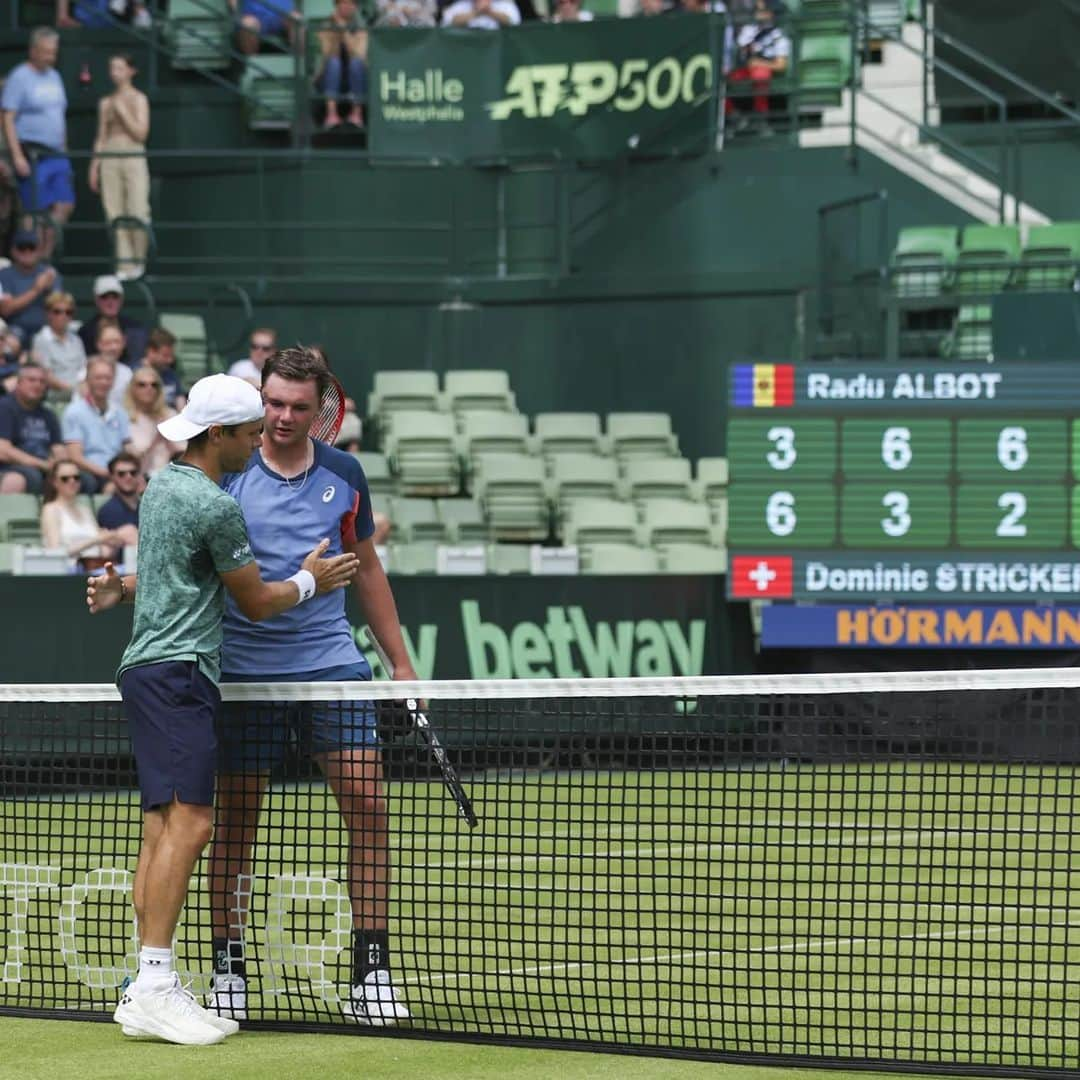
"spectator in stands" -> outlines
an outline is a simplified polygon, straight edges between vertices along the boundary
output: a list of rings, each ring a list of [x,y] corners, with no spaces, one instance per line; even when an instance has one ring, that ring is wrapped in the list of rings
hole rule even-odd
[[[165,401],[169,408],[179,411],[186,403],[186,392],[175,369],[175,336],[165,328],[157,327],[151,331],[147,341],[145,363],[155,370],[163,385]]]
[[[259,52],[263,37],[284,39],[291,46],[302,17],[298,11],[289,7],[289,0],[229,0],[229,5],[237,19],[237,49],[245,55],[254,55]]]
[[[770,84],[773,76],[784,74],[787,70],[791,46],[789,38],[776,23],[775,14],[768,0],[755,0],[754,20],[739,28],[736,41],[737,50],[735,66],[728,76],[730,82],[750,82],[752,91],[752,110],[761,125],[760,131],[767,132]],[[741,100],[729,94],[725,102],[725,109],[729,114],[744,111],[745,97]]]
[[[98,326],[100,319],[110,319],[118,322],[125,335],[126,346],[122,361],[132,367],[142,362],[144,356],[147,338],[147,328],[140,321],[123,314],[124,292],[123,285],[116,275],[104,275],[98,277],[94,283],[96,314],[82,324],[78,332],[88,356],[96,352]]]
[[[0,319],[0,395],[13,392],[18,372],[24,359],[24,351],[19,337],[8,329],[6,324]]]
[[[431,28],[437,24],[437,14],[435,0],[377,0],[377,18],[379,26]]]
[[[46,213],[51,222],[61,226],[70,218],[75,202],[73,171],[66,155],[67,136],[66,127],[67,100],[63,80],[55,69],[60,38],[54,29],[40,26],[30,34],[29,59],[15,68],[7,77],[0,100],[5,137],[17,177],[22,210],[29,213]],[[55,229],[50,226],[42,230],[43,255],[48,260],[55,244]]]
[[[145,153],[150,126],[150,109],[146,95],[134,87],[133,80],[137,71],[133,58],[127,54],[114,54],[109,61],[109,74],[116,90],[99,101],[97,131],[93,149],[95,153],[122,153],[129,156],[93,158],[90,165],[88,181],[91,190],[101,195],[106,218],[111,225],[118,218],[135,219],[149,226],[151,216],[149,198],[150,179]],[[115,229],[115,247],[118,278],[128,280],[141,277],[145,270],[148,237],[147,228],[121,226]]]
[[[130,452],[137,456],[142,474],[148,477],[161,470],[175,457],[184,451],[186,445],[167,441],[158,430],[158,424],[177,413],[166,404],[163,384],[159,374],[152,366],[145,365],[135,371],[124,395],[124,407],[129,420],[131,439]]]
[[[443,10],[441,25],[445,27],[496,30],[502,27],[520,25],[521,15],[513,0],[456,0]]]
[[[152,25],[151,17],[144,0],[75,0],[73,18],[71,0],[56,0],[56,25],[62,29],[72,29],[80,27],[100,29],[113,27],[117,22],[145,29]]]
[[[81,339],[70,327],[75,311],[74,297],[69,293],[54,290],[47,297],[45,303],[47,324],[33,337],[32,351],[33,359],[48,371],[50,401],[60,404],[65,404],[84,375],[87,357]]]
[[[637,13],[640,16],[655,16],[670,13],[673,9],[668,5],[667,0],[639,0],[639,5]]]
[[[552,23],[584,22],[593,21],[594,17],[592,13],[583,8],[582,0],[556,0],[554,13],[551,18]]]
[[[0,271],[0,316],[6,320],[10,328],[19,334],[24,346],[29,346],[37,332],[46,324],[45,297],[54,290],[62,290],[63,282],[57,271],[41,258],[37,234],[31,230],[19,230],[15,234],[11,251],[12,263]]]
[[[321,54],[320,68],[316,78],[316,87],[326,97],[325,128],[335,128],[344,122],[356,126],[363,125],[362,103],[367,99],[367,58],[368,34],[364,22],[359,18],[356,0],[336,0],[330,18],[324,22],[317,33]],[[347,116],[343,121],[340,110],[343,105],[348,108]]]
[[[98,325],[97,344],[96,350],[91,359],[102,359],[113,365],[114,377],[109,399],[112,406],[123,407],[124,397],[133,376],[132,369],[122,361],[125,345],[125,335],[116,320],[101,320]]]
[[[133,454],[122,452],[109,461],[109,475],[115,493],[98,509],[97,520],[99,526],[111,531],[120,537],[125,545],[136,545],[138,541],[139,509],[145,480],[139,469],[139,462]],[[110,557],[117,562],[123,555],[122,549],[116,549]]]
[[[20,368],[13,392],[0,398],[0,493],[41,493],[46,475],[56,461],[66,456],[59,423],[55,414],[43,404],[48,386],[47,371],[31,361]]]
[[[93,357],[88,362],[84,393],[75,396],[63,415],[62,431],[69,458],[80,468],[83,477],[82,490],[92,494],[103,489],[109,482],[108,463],[122,450],[129,449],[130,431],[128,418],[123,409],[111,404],[109,400],[115,377],[115,364],[103,358]]]
[[[46,549],[66,552],[69,557],[76,559],[80,568],[86,570],[101,568],[115,549],[125,542],[119,532],[101,528],[95,519],[92,510],[79,499],[81,478],[77,466],[67,459],[54,464],[48,475],[41,515],[41,530],[43,545]]]
[[[253,330],[249,342],[249,356],[232,364],[228,370],[228,374],[247,380],[257,387],[261,387],[262,371],[265,364],[277,348],[277,335],[273,328],[261,327]]]

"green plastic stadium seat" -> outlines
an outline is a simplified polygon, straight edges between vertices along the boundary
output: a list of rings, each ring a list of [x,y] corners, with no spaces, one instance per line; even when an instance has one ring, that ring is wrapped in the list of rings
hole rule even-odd
[[[383,453],[372,451],[359,451],[351,455],[361,464],[371,495],[392,495],[396,493],[397,485],[390,468],[390,464]]]
[[[671,544],[685,543],[709,545],[714,542],[713,526],[708,509],[705,505],[670,499],[655,499],[644,504],[644,538],[651,547],[661,548]]]
[[[209,357],[210,351],[205,321],[202,316],[185,313],[163,312],[158,319],[159,325],[173,334],[176,339],[175,351],[177,372],[183,385],[189,388],[193,383],[211,372]]]
[[[438,544],[431,542],[390,545],[390,567],[391,573],[407,575],[433,574],[437,572],[437,556]]]
[[[597,413],[577,412],[541,413],[535,417],[535,442],[540,453],[548,460],[550,470],[554,457],[566,454],[595,454],[601,452],[603,444],[600,417]]]
[[[613,543],[638,546],[641,538],[634,506],[628,502],[597,498],[584,498],[575,500],[563,525],[563,542],[569,545],[575,545],[581,549],[597,544]]]
[[[695,483],[698,500],[708,505],[719,542],[725,542],[727,525],[729,467],[727,458],[720,457],[699,458]]]
[[[456,495],[460,488],[460,467],[457,455],[453,419],[443,412],[399,411],[390,414],[391,419],[385,442],[385,448],[393,470],[398,475],[399,491],[405,495]]]
[[[614,459],[592,454],[562,454],[553,459],[553,475],[548,484],[548,491],[559,521],[563,521],[575,500],[581,498],[602,498],[617,499],[619,495],[618,465]]]
[[[947,285],[949,277],[955,265],[959,248],[959,230],[954,227],[914,227],[901,230],[891,260],[893,291],[899,297],[931,297],[941,295]]]
[[[607,445],[622,467],[629,458],[678,456],[678,442],[672,431],[670,415],[664,413],[611,413],[607,420]]]
[[[1020,229],[1013,225],[970,225],[963,230],[952,286],[955,291],[965,293],[989,293],[1001,291],[1008,283],[1020,255]]]
[[[488,573],[501,575],[516,574],[531,574],[531,560],[530,549],[527,545],[491,543],[487,547]]]
[[[614,543],[601,543],[585,546],[581,553],[581,569],[583,573],[594,575],[654,574],[660,572],[660,562],[658,553],[650,549],[630,544]]]
[[[228,67],[231,62],[231,48],[232,18],[227,0],[169,0],[167,21],[165,27],[165,43],[172,56],[172,66],[177,69],[195,69],[218,70]]]
[[[727,572],[727,551],[720,546],[692,543],[672,543],[664,546],[662,550],[662,568],[664,572],[675,574],[723,574]]]
[[[0,542],[0,575],[12,573],[14,557],[14,553],[16,545],[12,543]]]
[[[527,417],[518,413],[486,411],[465,413],[458,418],[462,433],[457,440],[467,478],[473,474],[476,462],[483,456],[489,454],[529,454],[531,447]]]
[[[22,493],[24,494],[0,494],[0,539],[15,543],[40,543],[40,505],[37,495]]]
[[[899,35],[906,17],[905,0],[870,0],[867,4],[867,17],[870,29],[869,37],[873,38],[885,35],[890,36]]]
[[[458,414],[479,411],[516,411],[516,398],[510,389],[508,372],[499,370],[462,370],[445,372],[444,380],[443,407]]]
[[[640,460],[631,460],[627,462],[624,479],[621,485],[623,496],[640,505],[647,500],[663,497],[693,501],[697,501],[691,478],[691,463],[685,458],[648,458]]]
[[[482,457],[482,467],[477,475],[475,489],[491,527],[493,536],[499,539],[526,540],[543,540],[548,536],[550,529],[550,514],[546,492],[543,464],[539,458],[527,455],[492,455]]]
[[[439,516],[435,500],[430,498],[408,497],[396,497],[392,503],[391,516],[394,540],[410,544],[424,542],[444,543],[447,534],[445,524]]]
[[[245,100],[248,126],[253,130],[287,130],[291,128],[297,113],[296,88],[296,58],[290,54],[262,54],[249,58],[240,82],[240,88]]]
[[[368,395],[367,414],[374,422],[380,433],[385,432],[391,413],[399,411],[437,411],[439,402],[438,379],[434,372],[419,370],[381,371],[375,373],[372,391]]]
[[[943,356],[957,360],[986,360],[993,354],[992,309],[991,305],[967,305],[959,308],[952,332],[943,340],[941,350]]]
[[[1040,226],[1032,226],[1020,258],[1020,265],[1013,284],[1017,288],[1031,291],[1038,290],[1069,290],[1073,288],[1080,268],[1080,222],[1063,222]]]
[[[487,542],[490,537],[491,530],[485,518],[481,504],[477,500],[466,498],[437,500],[437,511],[446,531],[449,542],[460,545]]]
[[[852,44],[849,34],[823,33],[803,37],[799,47],[797,73],[799,106],[803,108],[835,107],[842,103],[842,90],[849,84],[852,71]]]

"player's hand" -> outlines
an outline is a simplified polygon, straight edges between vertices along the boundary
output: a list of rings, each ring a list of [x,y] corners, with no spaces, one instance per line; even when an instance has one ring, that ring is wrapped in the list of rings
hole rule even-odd
[[[392,681],[419,681],[419,678],[410,662],[405,664],[396,666],[392,676]],[[422,699],[416,700],[410,699],[413,703],[418,711],[425,711],[428,707],[426,701]]]
[[[13,162],[16,173],[19,177],[26,178],[30,176],[31,170],[27,158],[21,153],[13,155]]]
[[[120,603],[123,593],[121,576],[117,572],[113,563],[106,561],[104,574],[91,577],[87,579],[87,604],[91,615],[110,609]]]
[[[347,586],[353,579],[359,567],[359,562],[356,554],[348,553],[329,558],[322,557],[329,546],[329,539],[323,539],[303,562],[302,567],[314,576],[316,584],[316,593],[321,595]]]

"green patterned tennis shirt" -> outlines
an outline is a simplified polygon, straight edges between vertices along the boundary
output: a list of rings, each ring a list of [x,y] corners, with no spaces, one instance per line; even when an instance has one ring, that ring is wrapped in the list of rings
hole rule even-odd
[[[225,591],[219,575],[241,568],[254,560],[240,505],[196,466],[174,462],[151,479],[140,505],[137,581],[132,638],[122,657],[117,679],[130,667],[168,661],[194,661],[215,684],[219,680]]]

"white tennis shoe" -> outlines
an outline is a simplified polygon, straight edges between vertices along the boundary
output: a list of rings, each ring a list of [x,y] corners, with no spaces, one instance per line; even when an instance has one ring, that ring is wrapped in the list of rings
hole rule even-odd
[[[350,998],[342,1002],[342,1012],[345,1018],[360,1024],[372,1026],[391,1026],[410,1017],[409,1011],[398,998],[398,994],[392,983],[390,972],[386,970],[377,970],[368,974],[363,983],[353,987]]]
[[[123,993],[113,1016],[114,1021],[121,1024],[124,1034],[130,1037],[156,1037],[172,1043],[187,1045],[213,1045],[224,1040],[227,1033],[210,1023],[204,1011],[182,987],[178,977],[174,976],[173,982],[160,989],[149,990],[140,988],[136,980]]]
[[[223,1022],[233,1022],[247,1019],[246,1002],[246,982],[243,976],[231,974],[214,974],[211,989],[207,997],[207,1012]]]

